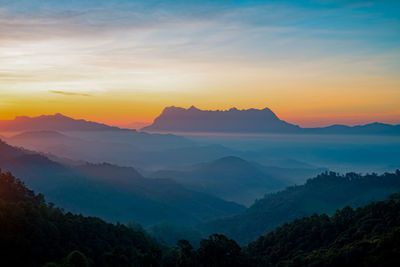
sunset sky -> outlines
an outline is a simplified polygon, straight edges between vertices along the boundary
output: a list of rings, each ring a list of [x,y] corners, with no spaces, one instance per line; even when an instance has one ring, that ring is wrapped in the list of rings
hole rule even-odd
[[[136,121],[151,121],[166,106],[198,107],[202,109],[255,108],[269,107],[282,119],[303,126],[323,126],[335,123],[354,125],[376,121],[400,124],[400,1],[348,1],[344,0],[286,1],[144,1],[120,0],[116,1],[96,0],[0,0],[0,119],[9,119],[19,115],[34,115],[60,113],[70,116],[114,124],[123,124]]]

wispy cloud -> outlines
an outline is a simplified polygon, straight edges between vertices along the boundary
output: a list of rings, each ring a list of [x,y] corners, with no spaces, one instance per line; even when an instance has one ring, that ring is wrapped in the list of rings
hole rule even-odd
[[[49,91],[54,94],[56,94],[68,96],[86,96],[84,97],[92,96],[92,95],[85,93],[70,92],[66,91],[53,90]]]

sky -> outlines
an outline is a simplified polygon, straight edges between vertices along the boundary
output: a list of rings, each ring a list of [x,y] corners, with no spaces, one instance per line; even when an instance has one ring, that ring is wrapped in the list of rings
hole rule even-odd
[[[288,1],[205,1],[59,0],[0,0],[0,119],[10,119],[16,116],[62,113],[68,116],[119,125],[135,122],[151,122],[166,106],[197,107],[201,109],[258,108],[270,107],[281,119],[302,126],[324,126],[336,123],[354,125],[377,121],[395,124],[400,124],[400,1],[393,0],[365,1],[340,0]]]

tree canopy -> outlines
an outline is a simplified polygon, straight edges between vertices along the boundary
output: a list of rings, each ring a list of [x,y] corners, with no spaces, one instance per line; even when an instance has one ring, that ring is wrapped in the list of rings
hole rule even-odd
[[[355,209],[348,206],[336,211],[330,216],[323,214],[306,217],[284,224],[241,249],[236,241],[221,234],[214,234],[202,239],[197,250],[186,240],[179,240],[175,246],[169,248],[159,244],[138,225],[133,223],[128,226],[119,223],[111,224],[97,218],[74,214],[65,211],[45,201],[42,195],[36,194],[11,174],[0,172],[0,255],[3,263],[9,266],[83,267],[92,266],[108,267],[115,266],[163,266],[167,267],[178,266],[204,267],[247,266],[400,266],[400,193],[394,194],[389,200],[377,202]]]

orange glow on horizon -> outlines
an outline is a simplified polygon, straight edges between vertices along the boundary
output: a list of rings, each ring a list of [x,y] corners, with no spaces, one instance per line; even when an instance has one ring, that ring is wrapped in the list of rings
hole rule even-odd
[[[282,119],[301,126],[325,126],[331,124],[363,124],[377,121],[400,125],[400,55],[399,20],[393,16],[395,3],[370,3],[366,5],[338,5],[342,8],[333,8],[315,3],[314,9],[308,4],[302,7],[301,1],[284,4],[254,2],[225,5],[206,3],[174,3],[148,6],[145,2],[118,1],[112,4],[108,1],[68,1],[68,5],[54,1],[6,1],[0,8],[0,119],[12,119],[16,116],[32,116],[61,113],[67,116],[117,125],[125,125],[134,122],[151,122],[166,106],[195,107],[210,110],[236,108],[243,109],[268,107]],[[336,20],[325,20],[333,16]]]
[[[168,78],[171,83],[164,84],[164,80],[157,81],[156,76],[147,78],[153,83],[136,88],[136,79],[126,80],[125,88],[115,89],[90,90],[72,89],[67,91],[31,89],[41,84],[49,86],[45,80],[37,82],[20,82],[19,90],[6,90],[8,83],[0,83],[0,119],[12,119],[16,116],[35,116],[59,113],[75,118],[95,121],[118,126],[129,124],[133,122],[152,122],[166,106],[178,106],[187,108],[193,105],[201,109],[211,110],[236,108],[241,109],[256,108],[260,109],[268,107],[281,119],[304,127],[314,127],[335,124],[346,124],[351,125],[371,123],[376,121],[394,124],[400,124],[400,78],[393,76],[383,75],[349,74],[333,72],[329,75],[317,72],[310,76],[309,71],[300,68],[296,74],[296,68],[288,70],[288,74],[280,71],[261,68],[229,66],[221,71],[209,72],[194,83],[180,82],[179,73]],[[76,86],[84,86],[87,84],[77,82]]]
[[[128,99],[120,99],[112,101],[105,99],[102,100],[72,99],[57,100],[47,101],[47,105],[43,106],[41,101],[32,101],[32,99],[19,99],[17,107],[24,106],[26,108],[8,109],[10,110],[1,109],[0,116],[0,120],[6,120],[13,119],[17,116],[28,116],[33,117],[43,115],[49,115],[60,113],[66,116],[76,119],[83,119],[103,123],[114,126],[121,126],[125,127],[132,123],[139,123],[150,124],[162,111],[164,107],[173,105],[188,108],[192,104],[178,103],[165,105],[162,101],[158,102],[134,102]],[[357,125],[378,122],[393,124],[400,124],[400,113],[394,109],[392,112],[378,112],[372,108],[370,112],[361,113],[356,110],[347,109],[339,112],[333,108],[314,106],[314,109],[302,109],[298,106],[293,106],[289,107],[275,104],[241,105],[208,105],[200,103],[199,104],[193,103],[197,108],[205,110],[225,110],[234,107],[241,109],[256,108],[261,109],[267,107],[271,109],[279,118],[293,124],[303,127],[321,127],[334,124]]]

